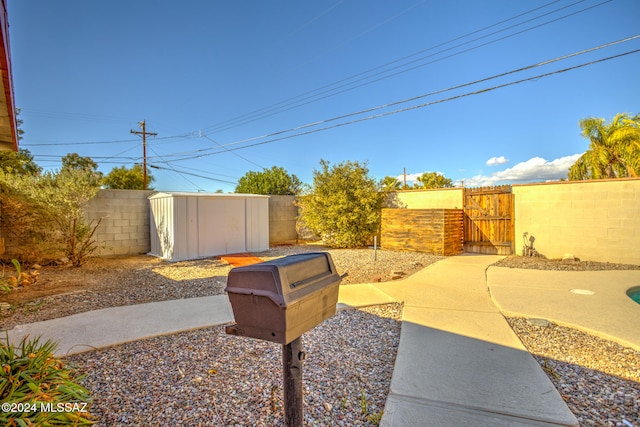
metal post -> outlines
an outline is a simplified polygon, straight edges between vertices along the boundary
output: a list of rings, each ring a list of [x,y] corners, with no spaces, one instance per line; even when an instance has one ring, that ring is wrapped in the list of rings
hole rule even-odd
[[[303,362],[306,356],[302,349],[302,340],[300,336],[290,343],[282,346],[283,358],[283,374],[284,396],[285,426],[292,427],[302,427],[304,423],[303,414],[302,372],[302,368]]]
[[[374,261],[377,261],[377,236],[374,236]]]

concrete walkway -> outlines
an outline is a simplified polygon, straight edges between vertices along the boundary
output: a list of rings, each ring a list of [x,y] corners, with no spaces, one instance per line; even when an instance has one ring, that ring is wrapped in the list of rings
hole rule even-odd
[[[25,336],[41,336],[42,341],[50,339],[57,342],[56,356],[63,356],[111,346],[123,343],[161,335],[165,335],[233,322],[233,313],[228,299],[225,294],[206,297],[175,300],[103,309],[30,324],[19,325],[8,331],[9,343],[18,343]]]
[[[467,255],[447,258],[430,266],[405,280],[375,285],[377,289],[397,300],[405,302],[401,336],[390,390],[381,426],[532,426],[577,426],[577,421],[539,365],[525,349],[492,300],[486,285],[486,269],[501,257]],[[349,305],[358,303],[345,298],[340,301]]]
[[[631,288],[640,286],[640,270],[559,272],[552,271],[524,270],[492,267],[488,270],[487,281],[493,300],[504,313],[550,320],[558,324],[574,327],[634,349],[640,352],[640,304],[634,302],[626,293]]]
[[[442,260],[405,279],[386,283],[348,285],[340,287],[339,308],[356,307],[400,301],[405,303],[401,336],[390,392],[381,424],[387,426],[543,426],[578,425],[576,421],[540,367],[524,348],[502,316],[501,311],[531,317],[539,317],[588,330],[635,348],[640,348],[640,338],[632,332],[640,329],[640,306],[625,295],[626,289],[640,285],[640,271],[580,272],[546,272],[487,267],[501,257],[464,255]],[[39,336],[59,342],[58,355],[71,354],[139,339],[233,322],[233,315],[227,297],[222,295],[105,309],[17,327],[8,332],[10,341],[15,343],[26,335]],[[572,289],[591,290],[593,295],[571,292]]]

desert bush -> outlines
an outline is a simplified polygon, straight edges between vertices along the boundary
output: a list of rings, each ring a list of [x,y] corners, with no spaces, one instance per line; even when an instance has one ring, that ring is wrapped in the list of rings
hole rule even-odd
[[[388,196],[388,192],[385,188],[381,188],[369,174],[368,165],[349,161],[331,166],[328,161],[320,160],[321,170],[313,170],[313,185],[308,192],[299,198],[299,205],[301,209],[301,224],[307,227],[326,243],[334,247],[346,248],[364,246],[379,229],[381,214],[381,209]]]
[[[97,248],[93,236],[100,221],[89,223],[85,220],[84,205],[96,195],[100,187],[100,177],[94,171],[83,169],[64,168],[57,172],[49,172],[39,175],[29,175],[19,176],[6,173],[0,170],[0,203],[3,214],[3,230],[9,230],[13,235],[8,237],[16,240],[20,246],[18,256],[27,261],[38,261],[66,256],[74,266],[81,266]]]

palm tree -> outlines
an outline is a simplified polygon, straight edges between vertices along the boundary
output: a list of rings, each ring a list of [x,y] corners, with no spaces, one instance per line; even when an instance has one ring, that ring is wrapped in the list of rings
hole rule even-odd
[[[426,172],[416,179],[421,184],[422,188],[428,189],[443,188],[448,188],[453,187],[453,183],[451,179],[444,176],[436,172]]]
[[[633,116],[624,113],[615,115],[611,123],[607,124],[603,118],[588,118],[580,121],[580,126],[582,130],[582,135],[590,140],[589,148],[576,162],[569,170],[569,180],[598,179],[625,177],[637,177],[640,173],[640,114]]]
[[[380,187],[384,189],[386,189],[390,191],[398,190],[402,188],[402,184],[397,178],[389,176],[385,176],[380,182]]]

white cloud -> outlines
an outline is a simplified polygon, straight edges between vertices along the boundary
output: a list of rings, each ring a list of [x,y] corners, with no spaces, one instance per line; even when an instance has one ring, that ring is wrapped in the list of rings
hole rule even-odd
[[[464,179],[464,184],[466,187],[487,186],[525,182],[558,180],[567,177],[568,170],[582,154],[575,154],[548,161],[539,157],[535,157],[515,165],[502,171],[495,172],[489,176],[481,175],[477,175],[469,179]]]
[[[505,156],[500,156],[498,157],[493,157],[491,158],[486,161],[486,165],[491,166],[499,165],[507,163],[509,160],[504,157]]]

